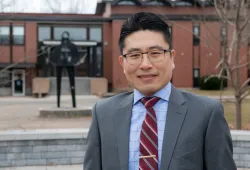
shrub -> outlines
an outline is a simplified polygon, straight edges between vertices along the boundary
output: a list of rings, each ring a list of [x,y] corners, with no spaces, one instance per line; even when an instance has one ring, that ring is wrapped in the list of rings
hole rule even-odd
[[[209,78],[205,83],[205,81],[208,76],[202,76],[204,77],[200,77],[199,80],[199,86],[201,90],[220,90],[221,86],[221,82],[222,80],[216,77],[213,77]],[[223,87],[222,88],[223,90]]]

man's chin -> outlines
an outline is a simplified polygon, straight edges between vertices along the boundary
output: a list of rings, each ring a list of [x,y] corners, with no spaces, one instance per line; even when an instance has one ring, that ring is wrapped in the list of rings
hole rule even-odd
[[[145,86],[137,88],[138,92],[139,91],[146,96],[150,96],[154,94],[157,90],[156,91],[156,87],[152,86]]]

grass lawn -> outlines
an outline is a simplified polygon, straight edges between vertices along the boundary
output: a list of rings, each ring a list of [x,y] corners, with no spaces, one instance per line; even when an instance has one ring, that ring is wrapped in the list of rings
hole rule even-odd
[[[224,104],[223,102],[224,108],[225,116],[228,123],[231,129],[235,129],[236,125],[236,111],[234,103],[225,102]],[[242,129],[249,130],[250,130],[250,100],[246,98],[242,104]]]

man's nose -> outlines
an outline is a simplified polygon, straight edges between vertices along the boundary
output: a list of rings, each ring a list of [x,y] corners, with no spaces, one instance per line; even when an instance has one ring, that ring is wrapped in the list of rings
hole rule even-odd
[[[142,60],[140,67],[143,69],[147,69],[152,67],[152,64],[149,58],[147,53],[145,53],[144,55],[143,53]]]

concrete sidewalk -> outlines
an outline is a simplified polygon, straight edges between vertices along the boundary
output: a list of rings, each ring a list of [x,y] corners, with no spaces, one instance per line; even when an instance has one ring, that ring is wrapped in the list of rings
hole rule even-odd
[[[33,166],[27,167],[20,167],[4,168],[0,168],[0,170],[83,170],[83,165],[65,165],[63,166],[37,166],[33,167],[35,166],[31,167]],[[250,169],[246,169],[243,168],[239,169],[237,170],[250,170]]]
[[[82,117],[78,118],[68,118],[70,119],[62,118],[43,118],[39,117],[39,108],[46,109],[50,109],[57,108],[57,101],[56,96],[49,96],[44,98],[20,97],[0,97],[0,105],[1,109],[0,120],[0,130],[26,129],[39,129],[62,128],[88,128],[91,120],[91,116]],[[96,102],[103,99],[96,96],[90,95],[83,96],[76,96],[77,108],[81,109],[84,108],[92,108]],[[61,96],[61,108],[72,108],[71,96]]]

